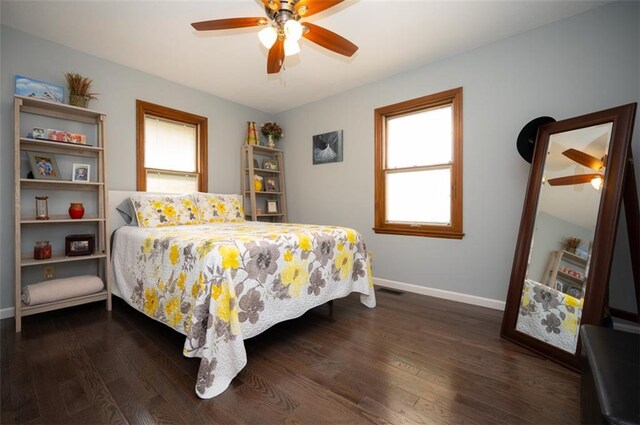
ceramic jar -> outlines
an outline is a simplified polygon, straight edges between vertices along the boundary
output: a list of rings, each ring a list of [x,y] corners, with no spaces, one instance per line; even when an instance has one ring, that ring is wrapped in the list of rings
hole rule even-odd
[[[81,219],[84,215],[85,210],[83,204],[81,203],[70,203],[70,206],[68,211],[71,218],[74,219]]]

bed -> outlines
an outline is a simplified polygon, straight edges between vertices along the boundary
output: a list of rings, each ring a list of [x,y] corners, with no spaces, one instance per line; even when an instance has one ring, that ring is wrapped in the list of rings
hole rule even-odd
[[[195,387],[197,395],[202,398],[211,398],[223,392],[247,363],[244,340],[257,335],[277,323],[298,317],[310,309],[358,291],[362,303],[369,308],[376,307],[369,258],[361,234],[351,229],[332,226],[245,222],[239,196],[199,194],[189,199],[187,194],[178,199],[173,210],[161,205],[153,196],[132,192],[110,191],[111,218],[117,228],[113,234],[112,249],[112,292],[141,312],[185,335],[183,354],[187,357],[199,357],[201,361]],[[114,208],[129,197],[143,226],[125,225]],[[153,211],[165,214],[154,222]],[[150,220],[145,213],[145,204],[151,212]]]

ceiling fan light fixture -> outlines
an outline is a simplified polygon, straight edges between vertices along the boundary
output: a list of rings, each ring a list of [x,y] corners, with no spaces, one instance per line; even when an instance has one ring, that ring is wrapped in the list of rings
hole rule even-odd
[[[300,52],[300,47],[297,41],[292,39],[287,38],[284,42],[284,50],[285,56],[291,56],[296,54]]]
[[[278,37],[277,31],[271,26],[267,26],[267,27],[263,29],[258,33],[258,37],[263,46],[269,49],[273,46],[276,41]]]
[[[592,178],[590,182],[594,189],[599,190],[601,189],[603,183],[603,179],[602,176],[598,176],[593,178]]]
[[[284,27],[284,31],[286,38],[294,41],[298,41],[302,36],[303,30],[302,26],[299,22],[294,19],[290,19],[285,22]]]

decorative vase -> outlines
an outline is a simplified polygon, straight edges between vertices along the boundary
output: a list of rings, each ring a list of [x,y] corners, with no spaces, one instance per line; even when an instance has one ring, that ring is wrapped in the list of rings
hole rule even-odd
[[[85,97],[71,94],[69,97],[69,103],[70,105],[79,107],[86,108],[88,103],[88,99]]]
[[[268,135],[268,142],[267,146],[272,149],[276,147],[275,146],[274,140],[272,134]]]
[[[263,187],[263,179],[261,176],[257,176],[257,174],[254,178],[254,185],[255,191],[259,192],[262,191]]]
[[[257,145],[258,143],[257,133],[256,129],[255,122],[252,122],[248,121],[247,124],[247,134],[246,143],[252,145]]]
[[[70,203],[70,206],[68,211],[71,218],[74,219],[80,219],[83,217],[85,210],[82,203]]]

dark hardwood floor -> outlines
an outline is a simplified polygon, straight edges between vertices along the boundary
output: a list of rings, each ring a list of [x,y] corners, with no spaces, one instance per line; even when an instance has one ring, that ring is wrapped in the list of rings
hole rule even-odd
[[[182,357],[183,336],[140,314],[115,297],[113,312],[106,313],[103,302],[24,318],[22,334],[15,334],[12,318],[1,322],[1,423],[119,423],[148,424],[157,423],[292,424],[296,423],[487,424],[501,423],[524,424],[579,423],[579,375],[498,337],[502,312],[413,294],[396,295],[378,290],[378,308],[369,309],[360,304],[357,293],[335,302],[334,318],[328,317],[328,306],[320,306],[300,318],[277,325],[261,335],[246,341],[248,364],[225,392],[210,401],[197,398],[194,389],[199,360]]]

